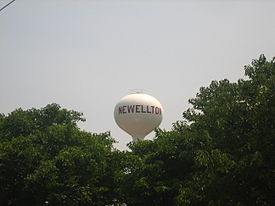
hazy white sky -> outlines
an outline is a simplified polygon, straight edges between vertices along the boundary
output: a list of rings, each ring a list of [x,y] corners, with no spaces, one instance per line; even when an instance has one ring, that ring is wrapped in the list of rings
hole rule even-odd
[[[0,12],[0,112],[6,114],[19,107],[26,109],[34,107],[40,108],[50,103],[57,103],[66,108],[83,112],[87,121],[78,125],[83,129],[93,132],[100,132],[111,131],[112,136],[118,141],[117,148],[126,150],[126,144],[131,141],[130,137],[116,126],[113,116],[113,109],[118,100],[129,93],[133,89],[143,89],[155,97],[161,102],[164,109],[164,118],[160,127],[169,130],[173,122],[181,119],[182,112],[188,108],[188,99],[194,97],[200,87],[209,85],[212,80],[220,80],[226,78],[233,81],[243,77],[243,66],[249,63],[263,53],[270,59],[275,55],[275,1],[267,1],[207,0],[163,1],[151,0],[147,1],[121,0],[104,1],[86,0],[17,0],[4,10]],[[10,1],[1,0],[0,7]],[[152,140],[153,132],[147,138]]]

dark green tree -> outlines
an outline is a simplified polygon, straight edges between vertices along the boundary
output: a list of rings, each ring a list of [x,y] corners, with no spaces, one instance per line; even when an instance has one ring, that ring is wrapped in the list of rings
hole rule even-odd
[[[144,141],[129,145],[132,151],[128,156],[129,161],[124,167],[128,170],[124,174],[121,185],[126,202],[130,205],[203,205],[240,206],[263,205],[270,206],[275,205],[274,195],[275,191],[275,87],[275,58],[268,62],[262,54],[258,60],[253,60],[252,64],[245,67],[246,80],[241,79],[236,83],[232,83],[227,80],[214,81],[207,87],[202,87],[194,99],[189,100],[192,107],[183,113],[184,120],[176,122],[171,131],[156,130],[156,138],[152,141]]]
[[[227,170],[220,171],[216,169],[220,168],[215,164],[212,165],[211,172],[213,178],[206,191],[207,202],[216,205],[275,205],[273,195],[275,192],[275,158],[271,158],[275,156],[275,86],[275,58],[268,62],[263,54],[258,60],[253,60],[252,64],[245,67],[245,75],[249,78],[246,80],[240,80],[236,83],[231,83],[227,80],[219,81],[213,81],[209,87],[201,88],[196,98],[189,100],[193,107],[183,114],[187,122],[191,122],[190,128],[201,132],[206,131],[211,139],[211,151],[217,151],[226,161],[224,165],[228,166]],[[207,158],[204,154],[201,158]],[[214,158],[209,159],[211,162]]]
[[[18,109],[7,115],[1,115],[0,122],[0,187],[1,191],[0,196],[0,205],[68,205],[104,205],[113,203],[116,199],[115,190],[115,177],[118,165],[110,163],[118,156],[118,151],[115,151],[112,145],[114,141],[110,137],[109,133],[93,134],[81,130],[76,126],[77,121],[84,120],[81,113],[60,108],[58,104],[51,104],[41,109],[36,109],[26,110]]]

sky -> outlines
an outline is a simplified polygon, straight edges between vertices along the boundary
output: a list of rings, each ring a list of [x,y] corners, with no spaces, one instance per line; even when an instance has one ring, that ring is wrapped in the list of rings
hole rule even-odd
[[[245,77],[243,67],[263,54],[270,60],[275,54],[275,1],[269,0],[182,0],[167,1],[155,0],[100,0],[17,0],[8,7],[0,12],[0,113],[8,114],[17,108],[29,109],[34,107],[41,108],[51,103],[56,103],[65,108],[83,112],[86,122],[79,123],[79,127],[87,131],[98,133],[110,131],[112,136],[117,142],[114,146],[121,150],[127,149],[127,143],[131,142],[131,137],[119,128],[114,121],[113,113],[116,103],[124,96],[130,93],[134,89],[142,89],[159,100],[164,108],[164,118],[159,128],[171,130],[172,123],[182,119],[182,113],[191,106],[188,102],[189,98],[194,98],[200,87],[209,85],[212,80],[228,79],[233,82]],[[0,8],[10,1],[0,0]],[[154,131],[145,138],[153,139]]]

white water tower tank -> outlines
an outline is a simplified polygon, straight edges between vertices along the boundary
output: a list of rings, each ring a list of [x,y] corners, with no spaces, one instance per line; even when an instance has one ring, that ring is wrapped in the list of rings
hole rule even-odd
[[[147,135],[160,125],[163,117],[163,109],[159,101],[155,98],[145,93],[138,92],[126,96],[121,99],[120,100],[115,107],[114,112],[114,117],[117,124],[120,128],[132,136],[133,141],[142,140]]]

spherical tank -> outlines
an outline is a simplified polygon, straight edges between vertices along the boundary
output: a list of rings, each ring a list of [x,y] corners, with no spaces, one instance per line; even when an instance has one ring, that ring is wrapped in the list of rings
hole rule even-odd
[[[160,125],[163,117],[163,109],[159,101],[153,97],[147,94],[143,93],[134,93],[124,97],[119,101],[115,107],[114,113],[114,117],[117,124],[120,128],[126,132],[131,135],[134,141],[144,139],[144,137]]]

